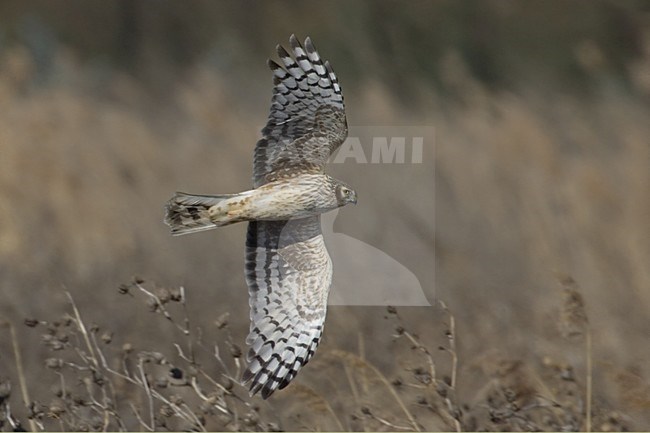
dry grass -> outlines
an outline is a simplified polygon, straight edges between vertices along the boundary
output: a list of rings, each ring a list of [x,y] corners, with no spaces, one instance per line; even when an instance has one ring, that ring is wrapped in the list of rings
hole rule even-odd
[[[386,373],[359,354],[339,349],[323,350],[310,368],[319,370],[320,378],[309,386],[298,381],[286,392],[278,394],[279,406],[249,398],[246,389],[239,384],[242,351],[233,341],[227,314],[222,314],[209,330],[194,325],[187,313],[185,290],[159,287],[136,278],[133,282],[119,286],[123,308],[141,310],[147,308],[153,320],[163,320],[173,332],[162,336],[150,335],[152,341],[168,341],[164,350],[152,344],[136,347],[112,331],[87,322],[70,294],[68,311],[60,320],[25,320],[27,326],[41,332],[41,342],[51,354],[43,363],[51,372],[51,395],[41,394],[29,402],[28,420],[33,430],[102,431],[218,430],[241,431],[269,431],[307,429],[381,431],[513,431],[591,431],[592,425],[603,431],[624,431],[630,429],[630,418],[600,399],[591,411],[591,369],[584,379],[576,377],[574,365],[560,364],[548,357],[538,365],[528,365],[522,360],[500,355],[474,361],[489,378],[481,384],[474,382],[476,393],[466,402],[457,394],[457,383],[466,380],[464,374],[459,375],[454,314],[442,303],[431,311],[441,317],[442,343],[435,352],[410,330],[401,313],[410,311],[389,306],[383,318],[394,330],[388,344],[396,346],[395,366]],[[564,281],[566,296],[557,319],[567,338],[586,338],[586,315],[576,283]],[[3,382],[4,390],[0,403],[5,405],[2,428],[14,431],[21,424],[8,407],[11,394],[8,382]],[[590,363],[591,353],[588,349],[580,363]],[[447,366],[448,371],[440,371],[438,366]],[[205,337],[215,331],[216,338]],[[334,409],[330,399],[338,400]]]

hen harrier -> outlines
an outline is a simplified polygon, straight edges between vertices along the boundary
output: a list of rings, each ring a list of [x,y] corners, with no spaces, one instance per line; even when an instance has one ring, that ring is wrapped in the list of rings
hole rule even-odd
[[[322,334],[332,274],[332,264],[321,233],[320,214],[357,201],[356,192],[348,185],[325,174],[324,168],[329,157],[347,137],[347,127],[343,98],[337,78],[328,62],[323,63],[310,39],[306,39],[303,47],[293,34],[290,39],[293,57],[279,44],[276,49],[284,67],[269,59],[268,63],[273,73],[274,85],[270,116],[254,151],[253,189],[238,194],[222,195],[194,195],[178,193],[167,203],[165,223],[171,227],[172,234],[179,235],[206,230],[248,220],[245,272],[250,298],[250,332],[246,340],[250,348],[247,355],[248,367],[243,376],[243,383],[250,383],[251,396],[260,391],[263,398],[267,398],[278,388],[285,388],[313,355]]]

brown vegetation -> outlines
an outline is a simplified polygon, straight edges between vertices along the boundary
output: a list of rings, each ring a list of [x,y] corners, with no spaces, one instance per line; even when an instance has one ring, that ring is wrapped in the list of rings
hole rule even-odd
[[[650,300],[650,247],[648,243],[650,132],[650,39],[647,16],[604,2],[603,10],[584,15],[580,34],[562,34],[562,12],[547,11],[556,33],[540,43],[539,76],[499,55],[499,41],[513,38],[484,29],[469,42],[429,45],[428,23],[414,9],[387,25],[391,30],[377,35],[363,24],[344,26],[345,43],[313,33],[334,34],[322,26],[291,28],[290,23],[260,26],[259,37],[242,37],[242,45],[259,47],[246,55],[224,42],[212,57],[199,55],[170,77],[164,63],[148,62],[146,74],[94,63],[88,51],[62,43],[51,48],[47,70],[30,41],[8,40],[0,56],[0,429],[94,430],[201,429],[272,430],[642,430],[650,427],[650,345],[648,339]],[[330,172],[357,188],[360,205],[340,212],[334,228],[390,255],[416,275],[434,307],[331,307],[320,350],[290,386],[267,401],[251,398],[237,382],[248,321],[248,300],[242,271],[244,226],[235,226],[198,236],[172,239],[162,221],[162,205],[175,190],[228,193],[250,187],[251,151],[265,119],[271,94],[264,57],[293,31],[311,34],[323,56],[331,60],[344,89],[350,125],[434,125],[435,137],[427,137],[422,165],[332,164]],[[487,23],[533,19],[507,2],[488,2]],[[612,28],[635,41],[634,48],[616,53]],[[517,40],[507,53],[535,37],[512,23]],[[373,10],[358,3],[350,19],[372,12],[385,17],[389,6]],[[482,70],[473,53],[499,60]],[[250,24],[242,11],[221,17]],[[153,90],[145,79],[162,67]],[[239,41],[233,26],[228,41]],[[214,61],[237,57],[236,64]]]

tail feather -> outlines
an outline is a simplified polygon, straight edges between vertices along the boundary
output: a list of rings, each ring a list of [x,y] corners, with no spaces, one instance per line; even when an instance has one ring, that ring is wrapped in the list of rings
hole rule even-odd
[[[220,195],[195,195],[178,192],[167,202],[165,207],[166,213],[164,221],[171,229],[173,235],[181,235],[213,229],[225,224],[216,223],[210,218],[209,209],[224,200],[236,196],[236,194]]]

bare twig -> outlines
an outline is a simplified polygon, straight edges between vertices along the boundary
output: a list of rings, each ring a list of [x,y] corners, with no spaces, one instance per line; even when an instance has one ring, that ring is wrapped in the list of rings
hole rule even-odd
[[[84,338],[85,343],[87,348],[90,353],[90,357],[95,367],[99,367],[99,363],[96,357],[92,346],[85,326],[81,318],[80,314],[72,297],[70,293],[66,291],[66,294],[73,309],[78,328]]]
[[[411,430],[412,428],[413,427],[407,426],[400,426],[392,423],[387,420],[380,417],[376,415],[368,410],[366,410],[365,414],[369,415],[368,416],[384,425],[385,425],[391,428],[402,430]]]
[[[346,377],[350,386],[351,391],[355,402],[355,407],[360,407],[360,398],[356,383],[353,378],[351,373],[350,368],[347,363],[343,363],[343,366]],[[366,428],[366,423],[364,418],[360,418],[362,423],[363,431],[367,431]]]
[[[229,414],[227,408],[218,404],[212,399],[204,394],[198,385],[198,383],[195,377],[192,377],[191,381],[191,385],[194,390],[199,397],[206,402],[207,402],[220,411],[225,414]]]
[[[448,341],[450,346],[448,351],[452,358],[452,363],[451,380],[450,387],[455,390],[456,386],[457,372],[457,368],[458,360],[455,341],[456,341],[455,326],[455,318],[449,309],[444,301],[439,301],[441,306],[447,315],[449,319],[449,327],[447,335]]]
[[[183,408],[174,403],[158,392],[150,387],[144,371],[142,358],[138,364],[139,377],[131,375],[126,366],[126,356],[123,360],[124,373],[117,372],[109,366],[106,359],[95,340],[95,346],[92,345],[93,336],[88,333],[77,308],[68,292],[68,296],[75,312],[77,327],[82,334],[91,356],[87,357],[77,349],[77,352],[81,359],[96,371],[102,369],[108,373],[140,387],[144,390],[148,398],[151,426],[143,421],[139,413],[131,403],[131,407],[139,421],[147,430],[152,431],[155,427],[155,414],[154,410],[153,399],[156,399],[168,405],[174,412],[177,416],[204,431],[203,426],[199,423],[197,424],[198,419],[194,413],[188,408]],[[82,370],[88,370],[88,367],[83,367],[68,363],[70,365]]]
[[[143,362],[141,358],[138,363],[138,368],[141,378],[142,384],[145,394],[147,398],[150,416],[150,423],[152,432],[155,428],[154,404],[150,386],[148,380],[144,371]]]
[[[383,383],[397,403],[409,421],[414,431],[421,432],[420,428],[415,419],[386,377],[373,365],[361,359],[357,356],[348,352],[337,350],[330,352],[330,353],[342,360],[348,362],[352,361],[354,363],[362,366],[371,370],[379,380]]]
[[[156,306],[164,316],[167,320],[174,324],[175,327],[179,330],[185,335],[190,335],[189,329],[185,328],[177,323],[173,318],[169,312],[165,309],[164,305],[158,296],[148,290],[144,287],[138,282],[136,282],[135,285],[138,289],[154,300],[156,302]],[[183,291],[181,291],[182,295],[181,295],[184,299]]]
[[[585,340],[586,374],[586,406],[585,429],[587,433],[592,431],[592,382],[593,378],[592,369],[592,337],[590,328],[587,324],[585,332]]]
[[[431,377],[435,383],[436,377],[436,371],[434,362],[433,358],[428,349],[424,346],[411,334],[407,331],[403,331],[402,335],[406,337],[417,349],[424,353],[428,363]]]
[[[363,335],[360,331],[358,334],[359,354],[360,358],[365,361],[365,347]],[[364,393],[368,394],[368,382],[367,377],[365,371],[360,371],[360,380],[362,388]]]
[[[8,327],[12,344],[12,349],[14,354],[14,358],[22,396],[25,407],[29,407],[31,400],[29,396],[28,390],[26,382],[21,353],[16,333],[13,325],[10,321],[6,320],[0,323],[1,324]],[[38,428],[34,420],[30,418],[29,421],[30,427],[32,431],[37,431]],[[11,422],[11,417],[8,418]]]
[[[129,405],[132,411],[136,417],[140,424],[142,426],[148,431],[154,431],[142,418],[139,412],[132,402],[129,402]]]

